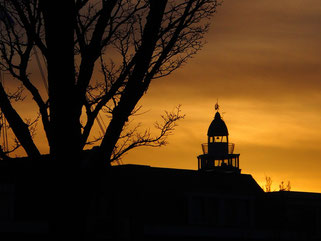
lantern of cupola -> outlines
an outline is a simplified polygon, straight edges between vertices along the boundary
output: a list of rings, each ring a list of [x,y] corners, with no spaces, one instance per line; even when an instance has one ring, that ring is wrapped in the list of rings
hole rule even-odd
[[[208,154],[217,155],[224,155],[224,156],[228,154],[228,130],[225,123],[222,119],[220,113],[217,111],[215,115],[214,119],[209,126],[207,135],[208,137],[208,145],[207,143],[208,149]]]

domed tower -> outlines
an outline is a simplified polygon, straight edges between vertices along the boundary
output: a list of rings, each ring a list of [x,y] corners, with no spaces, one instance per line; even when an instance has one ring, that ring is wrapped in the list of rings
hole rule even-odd
[[[216,111],[215,116],[209,127],[207,134],[208,138],[208,143],[202,144],[203,154],[198,156],[198,170],[208,170],[220,172],[231,173],[240,173],[239,164],[239,154],[233,154],[235,144],[229,143],[228,136],[229,135],[227,127],[220,114],[218,111],[218,107],[217,103],[215,107]]]

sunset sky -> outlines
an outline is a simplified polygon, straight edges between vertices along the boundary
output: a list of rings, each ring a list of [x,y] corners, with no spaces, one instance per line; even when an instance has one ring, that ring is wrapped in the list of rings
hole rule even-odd
[[[273,178],[272,190],[278,190],[279,183],[290,181],[293,191],[321,192],[321,21],[321,0],[284,0],[278,1],[256,0],[225,0],[214,15],[209,33],[205,36],[207,43],[197,55],[181,68],[166,78],[155,80],[141,102],[143,115],[137,116],[134,122],[141,122],[143,127],[152,129],[155,122],[165,110],[173,110],[176,106],[181,105],[182,112],[186,115],[185,119],[179,122],[174,134],[169,137],[167,146],[160,148],[139,148],[126,155],[122,161],[125,164],[141,164],[162,167],[190,169],[197,169],[197,155],[202,154],[201,145],[207,141],[207,130],[215,114],[214,106],[218,99],[221,113],[230,133],[229,141],[236,144],[234,153],[240,153],[240,166],[242,173],[251,174],[262,187],[266,176]],[[43,134],[39,133],[34,140],[43,153],[47,152],[46,142],[43,141]],[[16,109],[27,112],[32,110],[24,106],[31,100],[27,100]]]
[[[214,106],[218,98],[221,112],[229,130],[231,142],[236,143],[235,152],[240,154],[240,165],[243,173],[252,174],[259,184],[264,185],[266,175],[273,179],[272,190],[277,190],[281,181],[291,181],[292,190],[299,191],[321,192],[321,30],[321,4],[319,0],[284,0],[276,2],[260,0],[225,0],[212,20],[211,30],[206,37],[207,43],[199,54],[178,71],[167,78],[155,81],[141,103],[144,111],[148,111],[144,116],[140,117],[143,124],[151,126],[154,120],[165,110],[170,110],[180,103],[186,116],[179,124],[174,134],[169,139],[169,143],[166,147],[157,149],[149,148],[137,149],[124,158],[123,163],[135,163],[165,167],[197,169],[197,155],[201,154],[201,144],[207,141],[207,129],[215,114]]]

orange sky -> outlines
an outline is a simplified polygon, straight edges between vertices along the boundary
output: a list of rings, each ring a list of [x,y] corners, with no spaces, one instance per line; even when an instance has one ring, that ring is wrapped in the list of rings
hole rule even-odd
[[[150,111],[142,117],[142,123],[150,126],[154,119],[165,110],[171,110],[174,106],[181,104],[186,117],[178,126],[174,135],[169,138],[169,145],[161,149],[145,148],[137,149],[125,157],[123,163],[139,163],[155,166],[197,169],[197,155],[201,154],[201,143],[206,142],[207,129],[214,116],[214,106],[218,98],[230,135],[230,140],[236,144],[236,153],[240,153],[240,163],[243,173],[250,173],[262,186],[266,176],[271,176],[274,189],[278,190],[278,186],[282,180],[291,182],[292,190],[302,191],[321,192],[321,107],[321,4],[319,0],[284,0],[276,2],[256,0],[226,0],[214,16],[210,32],[206,38],[208,42],[200,53],[187,64],[168,78],[155,81],[141,103],[144,110]]]
[[[236,143],[235,152],[240,154],[240,165],[242,172],[252,174],[260,185],[264,184],[265,176],[270,176],[273,181],[273,189],[277,190],[281,181],[291,181],[292,190],[301,191],[321,192],[321,127],[321,47],[321,0],[284,0],[276,2],[260,0],[225,0],[215,15],[210,31],[206,36],[207,43],[201,51],[182,68],[166,78],[154,80],[147,94],[140,103],[143,107],[142,112],[149,111],[134,121],[140,122],[146,127],[153,127],[153,123],[166,110],[171,110],[180,103],[186,118],[180,122],[174,134],[169,139],[169,144],[162,148],[138,148],[124,157],[123,162],[165,167],[197,169],[197,155],[201,154],[201,144],[207,141],[207,129],[214,116],[214,105],[219,98],[220,110],[229,130],[231,142]],[[41,133],[37,133],[35,140],[43,153],[48,150]],[[31,110],[25,107],[30,99],[23,103],[19,103],[18,109],[27,112]]]

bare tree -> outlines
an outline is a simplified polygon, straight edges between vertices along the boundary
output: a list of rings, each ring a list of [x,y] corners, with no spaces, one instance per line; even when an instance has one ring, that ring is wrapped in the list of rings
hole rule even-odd
[[[279,186],[279,191],[291,191],[291,184],[289,180],[285,186],[284,180],[283,182],[282,180]]]
[[[265,178],[265,185],[263,186],[263,190],[266,192],[272,192],[272,188],[271,190],[272,184],[272,178],[267,176]],[[286,185],[285,185],[284,181],[280,181],[282,182],[279,185],[279,191],[290,191],[291,189],[291,184],[289,180]]]
[[[131,128],[128,124],[138,109],[137,104],[147,91],[152,81],[167,76],[180,67],[201,49],[204,43],[204,34],[208,31],[210,17],[214,14],[219,3],[215,0],[81,0],[70,1],[23,0],[0,0],[0,51],[1,55],[0,68],[20,82],[37,106],[40,114],[43,127],[50,149],[50,160],[48,164],[53,174],[43,176],[48,182],[51,222],[51,227],[57,241],[63,236],[73,240],[81,239],[80,231],[85,225],[84,217],[94,183],[93,179],[87,177],[76,167],[81,167],[82,151],[88,143],[92,142],[91,135],[95,121],[101,115],[106,116],[106,130],[97,140],[98,146],[93,153],[92,162],[103,160],[105,164],[120,158],[128,151],[140,146],[163,146],[166,142],[166,137],[173,131],[177,120],[184,118],[179,109],[166,113],[162,118],[163,122],[156,123],[155,128],[160,131],[158,136],[154,136],[148,131],[141,131],[136,127]],[[40,153],[34,142],[28,125],[15,109],[9,94],[0,83],[0,107],[17,139],[30,158],[39,159]],[[34,58],[38,61],[37,52],[44,56],[48,86],[48,97],[39,89],[30,64]]]
[[[264,188],[263,188],[265,192],[271,192],[272,180],[272,178],[267,176],[266,175],[265,180],[266,182]]]
[[[184,117],[179,113],[169,115],[162,126],[157,126],[161,131],[159,136],[151,137],[150,132],[124,134],[126,124],[133,114],[138,102],[146,92],[153,79],[165,77],[180,67],[200,49],[204,43],[203,37],[209,26],[208,21],[215,11],[218,4],[216,0],[199,0],[179,1],[175,0],[149,1],[145,0],[107,1],[92,1],[80,0],[70,3],[63,2],[63,9],[57,2],[33,0],[25,1],[2,1],[0,7],[1,30],[0,35],[1,69],[19,80],[37,104],[50,149],[50,153],[55,160],[66,155],[64,148],[68,147],[73,156],[78,156],[88,143],[95,122],[101,113],[106,117],[107,127],[100,139],[98,155],[109,162],[120,158],[126,151],[142,145],[161,146],[166,135],[163,131],[172,131],[172,127],[167,130],[166,126]],[[8,94],[0,85],[1,109],[28,156],[35,157],[40,155],[30,135],[26,125],[7,98]],[[30,62],[36,50],[44,56],[48,75],[49,97],[45,98],[36,87],[36,83],[30,70]],[[85,116],[86,122],[82,124],[79,120]]]

